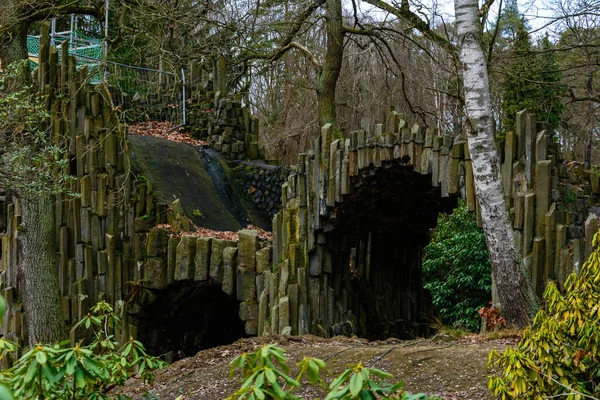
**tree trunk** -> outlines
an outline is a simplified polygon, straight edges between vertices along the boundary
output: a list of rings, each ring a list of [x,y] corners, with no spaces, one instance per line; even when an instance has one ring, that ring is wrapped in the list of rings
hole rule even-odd
[[[54,206],[52,197],[43,195],[35,198],[24,198],[20,199],[22,211],[22,229],[19,235],[21,241],[23,254],[22,272],[24,281],[23,295],[28,331],[29,344],[32,346],[38,343],[49,344],[66,339],[66,332],[61,302],[56,264],[55,231],[53,214]]]
[[[467,115],[473,127],[468,135],[468,143],[472,164],[478,201],[480,206],[484,231],[503,316],[509,325],[523,327],[529,324],[538,307],[538,300],[526,273],[520,256],[517,251],[511,224],[505,202],[494,138],[494,122],[492,117],[489,82],[485,57],[481,44],[481,32],[480,15],[477,0],[455,0],[455,13],[457,22],[460,48],[460,60],[463,66],[463,77]]]
[[[327,42],[326,47],[325,57],[322,69],[317,73],[317,95],[320,127],[330,122],[337,131],[336,114],[336,88],[342,65],[343,57],[343,45],[344,36],[341,0],[326,0],[326,29],[327,33],[326,38]]]
[[[17,24],[7,32],[2,32],[0,40],[0,60],[1,64],[4,69],[10,64],[16,61],[24,60],[28,58],[27,41],[27,33],[29,25],[28,23],[20,23]]]
[[[593,114],[592,105],[590,99],[585,101],[586,118],[588,122],[586,123],[587,129],[586,145],[584,153],[584,166],[589,169],[591,167],[592,157],[592,147],[594,134],[593,119]],[[594,96],[594,78],[595,74],[593,58],[588,55],[587,57],[588,70],[586,84],[587,97],[590,98]]]

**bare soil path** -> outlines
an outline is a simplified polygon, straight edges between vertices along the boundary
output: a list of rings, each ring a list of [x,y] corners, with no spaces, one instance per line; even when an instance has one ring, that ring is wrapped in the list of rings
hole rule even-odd
[[[429,339],[408,341],[392,340],[369,342],[363,339],[340,337],[324,339],[308,335],[303,337],[275,336],[259,338],[243,339],[231,345],[218,347],[202,351],[196,355],[177,362],[157,374],[156,384],[151,388],[134,379],[130,381],[123,392],[137,399],[143,399],[142,395],[149,390],[161,400],[173,400],[183,394],[182,400],[213,400],[224,399],[240,386],[240,376],[228,377],[228,362],[242,352],[250,352],[267,343],[277,343],[286,350],[290,366],[294,365],[305,356],[317,357],[325,360],[331,375],[325,377],[327,381],[344,370],[348,364],[358,363],[387,371],[406,383],[405,389],[413,393],[425,393],[438,396],[446,400],[483,400],[492,398],[487,390],[487,357],[491,350],[503,351],[507,346],[515,346],[519,338],[508,338],[491,340],[476,335],[456,340],[446,336],[440,336]],[[325,398],[321,390],[307,386],[302,390],[293,392],[305,399]]]

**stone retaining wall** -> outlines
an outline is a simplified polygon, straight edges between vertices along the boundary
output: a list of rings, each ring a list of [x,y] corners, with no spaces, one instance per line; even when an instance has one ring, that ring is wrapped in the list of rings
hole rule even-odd
[[[242,192],[246,194],[261,212],[270,219],[275,215],[281,206],[282,190],[282,185],[286,182],[292,168],[287,167],[277,167],[266,165],[262,166],[253,164],[251,165],[243,163],[234,168],[234,173],[236,181]]]

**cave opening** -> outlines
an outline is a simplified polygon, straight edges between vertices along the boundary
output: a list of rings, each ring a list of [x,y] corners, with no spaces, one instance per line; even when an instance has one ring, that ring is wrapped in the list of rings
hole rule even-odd
[[[441,197],[441,187],[431,186],[431,175],[423,175],[414,171],[414,167],[397,162],[391,162],[379,168],[371,167],[352,178],[353,189],[332,212],[317,241],[323,243],[323,251],[324,267],[328,282],[324,282],[330,289],[326,314],[332,324],[329,328],[332,335],[356,335],[374,340],[394,337],[405,339],[429,336],[432,332],[432,322],[434,314],[429,293],[423,288],[422,273],[422,252],[429,240],[429,230],[437,225],[437,218],[440,212],[451,212],[457,203],[458,196]]]
[[[175,359],[192,356],[201,350],[218,346],[230,344],[241,338],[246,337],[244,329],[244,323],[239,317],[239,303],[234,296],[230,296],[223,292],[220,285],[204,282],[181,281],[170,286],[166,289],[153,291],[149,296],[153,298],[151,304],[144,306],[137,316],[138,337],[152,355],[163,355],[171,353]]]

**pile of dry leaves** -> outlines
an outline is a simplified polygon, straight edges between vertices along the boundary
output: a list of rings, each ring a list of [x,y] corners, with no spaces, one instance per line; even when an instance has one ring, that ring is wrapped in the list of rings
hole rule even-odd
[[[179,237],[186,235],[200,237],[211,237],[223,240],[237,241],[239,240],[239,236],[238,232],[228,231],[217,231],[202,227],[195,227],[194,231],[180,233],[176,235]],[[252,225],[248,225],[243,229],[250,230],[257,230],[259,238],[264,239],[272,240],[272,233],[264,230],[259,227]],[[167,224],[160,224],[156,228],[166,229],[172,232],[172,227]]]
[[[183,127],[178,127],[171,122],[149,121],[129,125],[128,128],[129,132],[140,135],[157,137],[194,146],[203,146],[207,145],[207,142],[203,140],[192,139],[188,134],[183,131]]]

